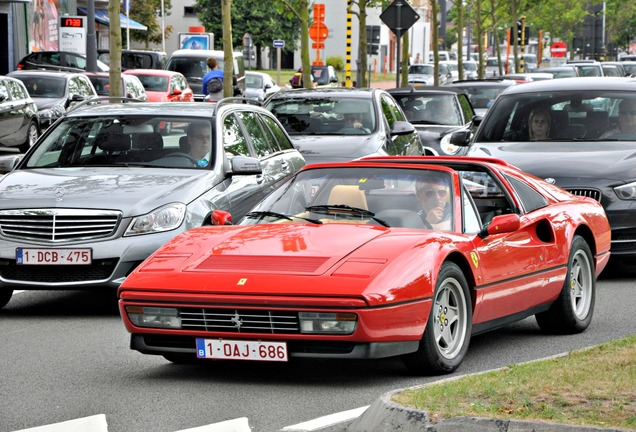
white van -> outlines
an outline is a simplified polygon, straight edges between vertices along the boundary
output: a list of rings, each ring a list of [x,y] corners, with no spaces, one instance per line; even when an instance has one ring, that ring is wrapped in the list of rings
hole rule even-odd
[[[166,69],[182,73],[186,78],[193,91],[195,101],[204,101],[204,96],[202,90],[202,83],[203,77],[209,70],[207,63],[208,58],[213,57],[217,60],[218,68],[223,70],[224,66],[224,51],[217,50],[181,49],[173,52],[168,61]],[[237,81],[237,88],[235,93],[245,94],[245,71],[243,55],[239,52],[234,52],[234,75]]]
[[[449,52],[447,51],[439,51],[438,54],[439,61],[448,61],[452,60]],[[429,62],[434,62],[434,52],[430,50],[429,55]]]

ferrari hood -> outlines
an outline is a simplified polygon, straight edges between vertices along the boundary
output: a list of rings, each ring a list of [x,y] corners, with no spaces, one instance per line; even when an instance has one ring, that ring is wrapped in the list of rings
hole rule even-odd
[[[538,142],[476,143],[472,145],[468,151],[468,156],[488,156],[502,159],[515,165],[524,171],[542,178],[554,178],[603,179],[622,181],[636,178],[636,142],[580,141],[570,142],[554,141],[552,142]]]
[[[121,210],[124,216],[143,214],[164,204],[172,202],[189,203],[205,189],[210,189],[204,186],[220,180],[211,178],[212,172],[193,173],[193,170],[157,170],[150,168],[109,168],[92,167],[82,168],[31,169],[16,170],[5,175],[0,181],[0,201],[3,209],[17,208],[92,208]]]
[[[340,135],[322,135],[300,136],[290,136],[294,145],[300,152],[308,164],[313,163],[349,161],[358,158],[371,155],[382,155],[381,150],[383,143],[375,133],[370,135],[352,135],[348,136]]]
[[[394,229],[377,226],[342,223],[308,224],[283,223],[242,226],[220,226],[193,228],[172,239],[138,267],[122,284],[120,291],[161,291],[191,293],[258,294],[282,296],[324,296],[333,295],[342,298],[349,296],[366,296],[370,304],[394,296],[390,290],[396,286],[417,286],[418,275],[429,273],[433,260],[421,260],[422,254],[435,254],[441,245],[432,238],[440,235],[434,231]],[[423,243],[430,251],[421,249]]]
[[[218,271],[235,270],[244,272],[302,274],[316,275],[324,273],[335,264],[361,247],[388,232],[385,229],[366,225],[336,224],[313,225],[309,224],[262,224],[237,227],[231,230],[217,231],[220,235],[211,235],[210,229],[195,229],[182,236],[180,243],[187,244],[190,252],[195,244],[200,248],[193,256],[200,257],[187,264],[185,271]],[[176,252],[180,247],[171,248],[170,252]]]

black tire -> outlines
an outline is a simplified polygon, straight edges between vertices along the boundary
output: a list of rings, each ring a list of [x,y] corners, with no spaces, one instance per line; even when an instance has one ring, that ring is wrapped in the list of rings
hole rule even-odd
[[[581,236],[574,236],[571,247],[566,278],[561,292],[559,296],[547,311],[536,314],[536,320],[543,332],[554,334],[571,334],[580,333],[587,329],[591,322],[595,305],[596,281],[592,254],[589,246]]]
[[[4,307],[10,300],[12,296],[13,292],[13,289],[4,288],[0,288],[0,309]]]
[[[455,263],[445,262],[440,270],[432,307],[425,330],[417,351],[403,356],[403,360],[410,372],[422,375],[442,374],[454,372],[462,361],[468,349],[472,330],[472,303],[466,279],[460,268]]]
[[[39,136],[39,130],[37,124],[33,121],[29,122],[27,137],[26,142],[18,146],[18,148],[21,153],[25,153],[34,145],[37,140]]]

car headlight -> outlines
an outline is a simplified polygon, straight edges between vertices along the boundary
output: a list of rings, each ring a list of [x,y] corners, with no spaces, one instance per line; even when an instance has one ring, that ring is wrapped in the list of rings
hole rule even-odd
[[[614,188],[615,192],[620,199],[627,200],[636,200],[636,182],[626,184]]]
[[[132,236],[169,231],[178,228],[182,223],[185,215],[186,205],[181,203],[172,203],[161,207],[147,214],[140,216],[134,218],[123,236]]]
[[[177,308],[148,307],[133,306],[126,306],[126,312],[131,322],[136,326],[141,327],[164,328],[181,328],[181,320]]]
[[[50,108],[39,111],[39,114],[40,118],[51,119],[56,119],[60,117],[64,114],[64,110],[62,106],[57,105]]]
[[[449,134],[444,135],[440,141],[440,146],[441,150],[444,154],[453,155],[459,152],[461,148],[461,147],[450,143],[450,140],[452,133],[447,133]]]
[[[350,313],[328,313],[306,312],[300,312],[299,315],[301,334],[351,334],[355,331],[357,323],[357,318],[356,314]]]

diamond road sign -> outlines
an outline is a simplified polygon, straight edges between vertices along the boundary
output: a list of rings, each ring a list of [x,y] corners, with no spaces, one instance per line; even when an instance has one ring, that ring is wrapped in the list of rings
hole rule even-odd
[[[384,10],[380,16],[381,20],[396,34],[399,32],[401,34],[410,28],[420,17],[410,4],[404,0],[396,0]]]

